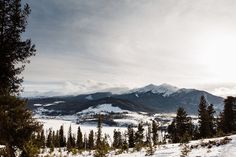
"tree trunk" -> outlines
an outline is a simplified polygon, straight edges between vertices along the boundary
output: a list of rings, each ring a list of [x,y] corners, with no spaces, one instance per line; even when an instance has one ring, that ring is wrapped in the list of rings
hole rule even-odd
[[[7,156],[5,157],[16,157],[15,153],[15,149],[11,146],[8,144],[6,144],[6,150]]]

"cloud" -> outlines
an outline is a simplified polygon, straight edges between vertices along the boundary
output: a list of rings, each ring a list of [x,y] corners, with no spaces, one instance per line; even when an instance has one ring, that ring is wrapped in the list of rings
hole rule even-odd
[[[217,88],[212,91],[213,94],[225,97],[230,96],[236,96],[236,86],[232,86],[234,87],[221,87]]]
[[[100,89],[110,88],[121,85],[129,88],[141,86],[151,83],[157,84],[168,83],[183,87],[191,87],[198,88],[198,83],[209,84],[216,83],[223,80],[224,82],[235,80],[236,76],[228,77],[229,73],[221,69],[226,69],[225,64],[220,64],[222,57],[218,57],[218,60],[213,62],[215,52],[207,54],[209,49],[204,47],[204,43],[212,40],[207,37],[212,35],[207,33],[212,30],[216,32],[234,31],[236,26],[234,20],[236,17],[235,5],[236,1],[231,0],[227,1],[201,0],[180,0],[176,1],[170,0],[128,0],[120,1],[98,0],[49,0],[23,0],[31,5],[32,12],[29,18],[29,25],[24,37],[29,38],[36,44],[37,54],[32,60],[31,64],[27,66],[24,75],[26,81],[39,82],[61,82],[56,85],[47,84],[45,85],[39,85],[33,84],[25,88],[35,90],[43,89],[56,92],[63,90],[68,93],[85,92]],[[234,65],[227,67],[228,71],[233,70]],[[232,54],[227,58],[236,58]],[[94,80],[95,83],[87,81],[83,80]],[[227,52],[216,52],[225,54]],[[212,43],[214,46],[219,44]]]
[[[126,91],[129,89],[123,85],[115,84],[110,84],[101,82],[97,82],[93,80],[86,80],[86,81],[78,83],[70,82],[71,81],[61,82],[25,82],[24,85],[24,91],[21,96],[26,97],[30,97],[49,96],[57,96],[70,95],[87,94],[97,92],[111,92],[115,94],[122,93],[120,92]]]

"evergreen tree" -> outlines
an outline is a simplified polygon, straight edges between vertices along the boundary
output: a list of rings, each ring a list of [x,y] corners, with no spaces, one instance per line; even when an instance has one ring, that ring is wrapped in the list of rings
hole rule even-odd
[[[21,157],[33,157],[38,155],[40,151],[40,147],[41,147],[39,144],[40,134],[37,135],[37,136],[33,134],[31,138],[31,140],[29,140],[25,145],[24,143],[24,147],[20,156]]]
[[[85,132],[84,137],[83,148],[86,150],[88,146],[88,139],[86,134]]]
[[[134,130],[132,126],[128,126],[128,140],[129,148],[133,148],[135,145],[135,141]]]
[[[155,120],[153,120],[152,123],[152,135],[153,133],[152,140],[154,145],[157,145],[158,143],[158,126]]]
[[[102,117],[100,114],[98,117],[97,131],[97,134],[96,147],[99,147],[101,145],[102,135]]]
[[[174,118],[170,125],[169,124],[167,131],[168,129],[168,133],[170,137],[170,138],[174,144],[175,143],[176,143],[180,141],[180,140],[177,134],[176,125],[176,118]]]
[[[82,135],[83,137],[80,127],[78,127],[77,134],[77,139],[76,144],[78,149],[82,149],[83,147],[83,139]]]
[[[209,115],[207,111],[207,103],[204,96],[201,96],[199,106],[198,112],[199,124],[199,129],[200,137],[203,138],[210,137],[211,135],[211,130],[209,124]]]
[[[139,150],[142,146],[143,148],[144,143],[143,142],[144,136],[144,132],[143,123],[139,123],[138,125],[138,129],[135,134],[135,145],[136,149],[138,149]]]
[[[234,120],[236,116],[235,117],[233,107],[236,103],[236,98],[234,97],[230,97],[232,96],[228,97],[227,97],[224,102],[225,103],[224,108],[223,114],[223,118],[224,124],[223,122],[224,127],[223,125],[223,130],[225,133],[229,133],[235,130],[236,130],[236,128],[235,124],[236,124]]]
[[[113,145],[112,143],[113,148],[117,149],[121,149],[122,148],[122,144],[123,144],[121,132],[119,131],[114,130],[113,139]]]
[[[67,145],[67,150],[70,151],[71,151],[71,149],[75,147],[75,139],[72,134],[72,130],[70,125],[68,132]]]
[[[28,58],[35,54],[35,46],[31,44],[31,40],[27,39],[23,41],[22,35],[25,31],[27,23],[27,18],[30,13],[30,9],[28,4],[21,6],[21,0],[0,0],[0,53],[0,72],[1,70],[0,79],[0,96],[7,95],[14,95],[14,94],[18,95],[21,90],[20,87],[23,80],[19,75],[24,70],[25,64],[29,62]]]
[[[60,147],[65,147],[66,145],[66,140],[64,134],[64,128],[62,124],[59,131],[59,139]]]
[[[103,139],[102,136],[102,118],[100,114],[98,117],[97,133],[96,148],[96,150],[94,156],[97,157],[105,157],[108,152],[109,148],[109,145],[107,141],[107,137],[106,135]]]
[[[208,118],[209,122],[208,123],[210,130],[210,137],[211,137],[216,134],[216,120],[214,116],[215,112],[213,105],[214,104],[212,104],[208,106],[207,109],[208,115],[209,117]]]
[[[52,148],[53,146],[53,134],[51,129],[49,129],[49,132],[47,138],[46,145],[48,148]]]
[[[145,141],[147,148],[146,156],[150,156],[154,154],[155,150],[153,147],[153,145],[151,135],[151,131],[152,129],[150,125],[148,127],[148,132],[146,134],[146,143]]]
[[[193,125],[191,121],[191,120],[190,116],[189,118],[185,110],[181,107],[179,108],[178,108],[176,117],[175,118],[171,124],[168,129],[168,131],[172,140],[172,142],[176,143],[179,142],[187,142],[192,138],[193,132]]]
[[[127,141],[127,132],[124,132],[122,142],[123,140],[122,146],[122,150],[128,152],[129,146],[129,145]]]
[[[217,136],[222,136],[224,131],[224,113],[222,112],[220,112],[219,116],[217,118],[217,123],[216,121],[217,125]]]
[[[90,150],[94,149],[94,133],[92,129],[89,134],[88,143],[88,147]]]
[[[44,129],[42,129],[40,135],[40,146],[43,148],[45,148],[45,143],[46,137],[45,139]]]
[[[58,148],[59,147],[60,147],[59,135],[59,131],[57,129],[54,142],[54,146]]]
[[[152,139],[151,130],[152,130],[151,125],[148,125],[148,129],[146,133],[146,138],[145,145],[148,146],[152,143]]]
[[[30,111],[25,107],[26,103],[24,100],[20,100],[20,99],[14,96],[0,96],[0,143],[3,143],[6,147],[6,149],[7,153],[14,157],[16,148],[23,150],[25,144],[31,140],[31,136],[37,132],[39,132],[41,128],[40,124],[33,118],[32,117],[32,112]]]
[[[32,135],[40,130],[41,127],[37,121],[33,118],[30,110],[26,108],[27,101],[17,97],[21,91],[21,84],[24,78],[19,77],[22,71],[24,70],[25,64],[29,62],[29,57],[35,54],[35,49],[30,40],[23,40],[22,35],[25,31],[27,23],[27,18],[30,13],[30,9],[28,4],[21,6],[21,0],[0,0],[0,118],[0,143],[4,143],[8,156],[14,157],[16,149],[22,150],[22,154],[28,155],[24,150],[26,146],[31,140]]]

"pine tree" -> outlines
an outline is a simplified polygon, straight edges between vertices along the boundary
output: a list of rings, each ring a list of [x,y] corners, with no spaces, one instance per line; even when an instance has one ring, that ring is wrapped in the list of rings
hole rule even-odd
[[[54,146],[57,148],[60,147],[59,136],[59,131],[57,129],[55,136],[54,142]]]
[[[96,147],[99,147],[101,145],[102,135],[102,118],[100,114],[98,117],[97,131],[97,134]]]
[[[37,132],[40,131],[41,127],[37,121],[33,118],[30,110],[26,108],[27,101],[17,97],[22,90],[21,85],[23,78],[19,77],[22,71],[24,70],[25,64],[29,62],[29,57],[33,56],[35,52],[35,46],[31,44],[31,40],[23,40],[22,35],[25,31],[27,23],[27,18],[30,13],[30,9],[28,4],[21,6],[21,0],[0,0],[0,118],[0,143],[5,143],[6,151],[9,156],[14,157],[16,149],[22,150],[22,154],[28,155],[24,151],[25,146],[23,145],[30,142],[32,135]]]
[[[88,146],[88,139],[86,133],[84,135],[83,148],[86,150]]]
[[[134,130],[132,126],[128,126],[128,138],[129,148],[133,148],[135,145],[135,139]]]
[[[113,148],[117,149],[121,149],[122,148],[122,144],[123,144],[121,132],[119,131],[114,130],[113,138],[113,142],[112,146],[113,144]]]
[[[40,135],[40,146],[43,148],[45,148],[45,143],[46,137],[45,139],[44,129],[42,129]]]
[[[53,147],[53,134],[51,129],[49,129],[49,132],[47,137],[46,146],[49,148]]]
[[[216,134],[216,120],[214,116],[215,112],[213,105],[214,104],[212,104],[208,106],[207,109],[208,115],[209,117],[208,118],[209,122],[208,123],[210,130],[210,137],[211,137]]]
[[[90,150],[94,149],[94,133],[92,129],[89,134],[88,143],[88,147]]]
[[[138,129],[135,134],[135,148],[138,150],[142,149],[140,148],[143,147],[144,143],[143,142],[144,136],[144,132],[143,123],[139,123],[138,125]]]
[[[224,113],[222,112],[220,112],[218,117],[217,118],[216,122],[217,120],[216,124],[217,122],[217,134],[216,132],[217,136],[223,136],[224,130],[224,122],[225,124],[224,119]]]
[[[193,132],[193,125],[191,121],[191,120],[190,116],[189,118],[184,108],[181,107],[177,109],[177,114],[176,116],[169,127],[168,128],[168,133],[169,133],[173,143],[182,142],[187,142],[192,138]]]
[[[152,140],[154,145],[157,145],[158,143],[158,126],[155,120],[153,120],[152,123],[152,135],[153,133]]]
[[[113,145],[112,143],[113,148],[117,149],[118,147],[118,135],[116,129],[113,131]]]
[[[170,138],[174,144],[175,143],[176,143],[180,141],[180,140],[177,134],[176,123],[176,118],[174,118],[171,123],[168,127],[167,131],[168,129],[168,135],[169,133]]]
[[[106,135],[103,139],[102,136],[102,118],[100,114],[98,117],[97,133],[96,148],[96,150],[94,154],[94,157],[105,157],[108,152],[109,148],[109,145],[107,141],[107,137]]]
[[[229,133],[235,130],[236,130],[236,124],[234,120],[236,116],[235,117],[233,107],[236,103],[236,98],[229,96],[231,97],[227,97],[224,102],[225,103],[224,108],[223,114],[223,118],[224,124],[223,122],[224,127],[223,125],[223,130],[225,133]]]
[[[77,137],[76,144],[78,149],[82,149],[83,147],[83,139],[82,135],[83,137],[81,130],[79,126],[77,132]]]
[[[148,125],[148,129],[146,133],[146,139],[145,144],[146,146],[150,146],[151,143],[152,145],[152,140],[151,129],[152,131],[151,125]]]
[[[201,96],[199,106],[198,112],[199,124],[199,129],[200,137],[204,138],[209,137],[211,136],[211,132],[209,124],[209,115],[207,111],[207,103],[204,96]]]
[[[67,145],[67,150],[70,151],[71,151],[71,149],[75,147],[75,139],[73,135],[72,134],[72,129],[70,125],[68,132]]]
[[[64,134],[64,128],[62,124],[59,131],[59,139],[60,147],[65,147],[66,145],[66,140]]]
[[[35,46],[31,44],[31,40],[28,39],[24,40],[21,36],[25,31],[27,23],[27,18],[30,13],[30,9],[28,4],[21,6],[21,0],[1,0],[0,3],[0,48],[0,72],[1,70],[0,79],[0,95],[10,95],[14,94],[18,95],[21,90],[20,87],[23,80],[19,75],[24,70],[25,64],[29,62],[28,58],[35,54]]]
[[[122,138],[123,136],[122,142],[123,140],[122,146],[122,150],[128,152],[129,148],[129,145],[127,141],[127,132],[124,132]]]

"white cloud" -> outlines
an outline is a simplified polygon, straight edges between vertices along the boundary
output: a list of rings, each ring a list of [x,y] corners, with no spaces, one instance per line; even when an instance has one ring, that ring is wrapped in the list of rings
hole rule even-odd
[[[22,94],[23,97],[27,97],[50,96],[54,96],[73,95],[84,94],[98,92],[107,92],[120,93],[124,91],[126,91],[130,88],[125,87],[125,85],[102,83],[104,82],[97,82],[93,80],[86,80],[86,81],[78,83],[74,83],[69,81],[63,82],[51,83],[53,82],[28,82],[24,83],[24,91]]]
[[[236,86],[232,87],[221,87],[217,88],[212,91],[213,94],[225,97],[230,96],[236,96]]]
[[[37,88],[49,91],[57,92],[62,89],[66,93],[75,93],[122,86],[131,88],[145,85],[151,83],[157,84],[168,83],[182,87],[198,88],[199,82],[206,85],[215,84],[221,82],[235,82],[236,78],[236,74],[231,73],[236,65],[234,61],[236,48],[233,44],[236,40],[235,32],[236,24],[235,20],[236,16],[236,1],[232,0],[225,1],[205,0],[152,0],[148,1],[140,0],[127,0],[122,1],[96,0],[87,1],[81,0],[47,0],[35,1],[25,0],[30,4],[32,11],[29,21],[29,28],[25,36],[31,38],[36,45],[38,55],[34,57],[24,73],[25,80],[35,82],[61,82],[56,85],[29,85],[33,90]],[[95,82],[83,80],[96,80]],[[222,90],[220,91],[231,92],[228,90]]]

